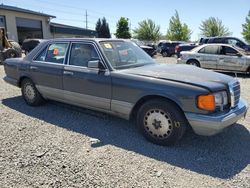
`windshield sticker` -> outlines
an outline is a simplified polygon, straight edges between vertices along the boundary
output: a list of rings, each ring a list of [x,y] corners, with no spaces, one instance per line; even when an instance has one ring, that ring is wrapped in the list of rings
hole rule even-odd
[[[105,48],[110,49],[112,49],[112,45],[109,43],[104,43]]]

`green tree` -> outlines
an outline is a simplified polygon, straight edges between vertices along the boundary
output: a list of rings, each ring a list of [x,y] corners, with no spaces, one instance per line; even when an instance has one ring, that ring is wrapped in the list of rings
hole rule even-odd
[[[169,24],[169,27],[167,31],[166,38],[169,40],[186,41],[188,41],[190,38],[192,33],[190,29],[188,28],[187,24],[181,22],[179,15],[177,11],[175,11],[175,15],[171,17]]]
[[[129,30],[129,26],[128,19],[123,17],[121,17],[118,22],[117,25],[116,34],[115,34],[117,38],[122,38],[127,39],[131,38],[131,34]]]
[[[155,24],[151,19],[146,19],[148,20],[144,20],[138,23],[139,27],[133,30],[134,34],[134,38],[136,38],[140,40],[146,40],[157,41],[159,39],[161,35],[160,30],[160,26]]]
[[[111,38],[111,36],[109,26],[107,22],[105,17],[103,17],[102,20],[99,18],[96,24],[96,28],[97,36],[100,38]]]
[[[213,17],[211,17],[206,20],[202,21],[202,22],[199,28],[200,28],[202,37],[203,36],[209,37],[220,36],[226,36],[231,35],[231,32],[229,32],[228,28],[223,25],[221,20],[217,18]]]
[[[242,34],[244,39],[248,42],[250,43],[250,12],[249,10],[248,15],[246,18],[246,23],[244,24],[242,24],[243,30]]]

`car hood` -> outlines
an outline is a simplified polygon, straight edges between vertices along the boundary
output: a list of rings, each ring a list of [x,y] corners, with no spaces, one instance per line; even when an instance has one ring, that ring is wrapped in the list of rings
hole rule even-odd
[[[228,83],[234,79],[233,77],[200,68],[189,65],[177,65],[155,64],[149,64],[151,65],[147,65],[140,67],[123,70],[122,71],[123,73],[136,75],[139,76],[164,80],[179,82],[183,83],[197,86],[205,88],[212,92],[215,91],[221,90],[226,88]]]
[[[140,45],[141,48],[146,49],[154,49],[152,47],[143,45]]]

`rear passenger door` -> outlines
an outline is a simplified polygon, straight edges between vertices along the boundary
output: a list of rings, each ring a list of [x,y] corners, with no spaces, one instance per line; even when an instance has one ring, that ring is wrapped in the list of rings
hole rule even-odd
[[[88,68],[88,61],[94,60],[98,60],[102,61],[101,55],[98,50],[94,43],[88,42],[72,42],[71,46],[67,65],[65,65],[63,72],[63,81],[64,95],[66,102],[76,105],[85,107],[89,107],[107,110],[110,110],[111,94],[111,78],[110,74],[108,70],[104,71],[100,71],[99,69]]]
[[[199,50],[197,59],[200,59],[201,68],[202,67],[210,69],[217,69],[218,62],[220,57],[219,58],[220,49],[218,45],[209,45],[204,47]]]
[[[30,65],[30,72],[32,79],[40,93],[46,98],[57,100],[63,100],[63,87],[62,80],[64,63],[66,54],[69,44],[70,43],[64,42],[58,42],[54,43],[51,43],[42,50],[33,60]]]

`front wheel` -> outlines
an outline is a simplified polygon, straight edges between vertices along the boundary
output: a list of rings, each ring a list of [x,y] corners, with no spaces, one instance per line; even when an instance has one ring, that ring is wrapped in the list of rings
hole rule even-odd
[[[31,106],[36,106],[41,105],[45,101],[39,92],[36,88],[33,82],[29,79],[24,79],[21,84],[21,86],[22,96],[27,104]]]
[[[185,131],[187,125],[187,121],[183,113],[177,106],[177,105],[170,101],[164,100],[155,99],[147,102],[142,105],[138,112],[137,119],[137,124],[145,138],[154,143],[160,145],[172,145],[182,137]]]
[[[189,60],[187,63],[187,64],[192,65],[198,67],[200,67],[200,65],[198,61],[194,60]]]

